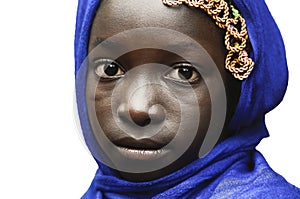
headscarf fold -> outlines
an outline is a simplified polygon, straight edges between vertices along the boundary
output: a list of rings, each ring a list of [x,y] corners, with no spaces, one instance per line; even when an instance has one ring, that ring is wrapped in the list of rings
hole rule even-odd
[[[89,189],[82,198],[87,199],[114,198],[216,198],[300,198],[300,193],[299,189],[290,184],[281,176],[273,171],[259,152],[255,148],[261,140],[269,135],[265,123],[265,114],[274,108],[281,102],[286,90],[288,78],[288,74],[284,44],[278,28],[266,5],[264,0],[234,0],[235,4],[245,19],[252,48],[251,57],[255,63],[254,69],[248,78],[242,82],[242,91],[236,111],[230,123],[228,131],[233,131],[234,135],[217,145],[204,157],[198,159],[181,169],[167,176],[148,182],[130,182],[120,178],[116,173],[102,163],[97,161],[99,167]],[[76,89],[78,112],[83,133],[88,146],[92,153],[96,144],[88,120],[85,97],[86,71],[77,73],[88,54],[88,47],[90,31],[94,17],[101,0],[79,0],[78,5],[75,39],[75,63]]]

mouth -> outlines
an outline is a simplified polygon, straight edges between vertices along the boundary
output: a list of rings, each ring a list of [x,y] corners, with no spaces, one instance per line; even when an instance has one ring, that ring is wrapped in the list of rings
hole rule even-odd
[[[125,157],[134,160],[154,160],[162,157],[168,153],[170,151],[167,149],[159,149],[155,150],[143,149],[137,149],[121,147],[117,147],[120,153],[121,154]]]
[[[117,148],[121,155],[129,159],[136,160],[154,160],[162,157],[167,154],[170,150],[166,148],[163,147],[167,145],[167,143],[163,143],[154,141],[150,139],[146,139],[136,140],[132,138],[123,138],[115,141],[113,142],[117,147]]]

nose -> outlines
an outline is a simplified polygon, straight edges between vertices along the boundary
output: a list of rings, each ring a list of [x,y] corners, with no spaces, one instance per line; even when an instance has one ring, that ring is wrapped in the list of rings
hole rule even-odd
[[[129,109],[129,114],[133,122],[138,125],[142,127],[144,127],[151,123],[151,119],[148,113],[147,112],[131,109]]]
[[[165,119],[165,113],[164,108],[157,99],[158,99],[158,93],[155,92],[155,89],[144,86],[146,87],[141,87],[130,94],[132,95],[122,102],[118,108],[118,115],[120,119],[124,122],[128,123],[135,124],[141,127],[144,127],[150,124],[158,124],[162,123]]]
[[[129,109],[129,112],[132,119],[136,124],[143,127],[151,123],[154,124],[158,124],[162,123],[165,119],[165,114],[163,106],[158,104],[154,104],[156,105],[152,105],[148,110],[148,113],[138,111],[131,109]]]
[[[133,71],[129,73],[127,77],[123,79],[123,81],[115,95],[118,109],[117,110],[119,119],[123,122],[127,124],[134,125],[141,127],[152,126],[153,123],[157,125],[162,124],[166,117],[165,112],[165,107],[160,104],[165,104],[165,100],[161,97],[162,93],[161,85],[156,83],[159,81],[156,69],[153,72],[153,67],[147,68]]]
[[[165,119],[165,114],[164,109],[161,105],[157,104],[153,105],[149,108],[146,107],[142,108],[137,108],[134,106],[130,106],[130,104],[127,104],[123,103],[118,109],[118,115],[121,120],[127,123],[132,123],[137,125],[141,127],[144,127],[150,124],[158,124],[162,123]]]

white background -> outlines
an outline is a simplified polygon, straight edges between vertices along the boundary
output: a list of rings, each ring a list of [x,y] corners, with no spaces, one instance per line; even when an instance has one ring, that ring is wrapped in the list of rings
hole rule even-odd
[[[0,105],[0,198],[63,198],[79,198],[87,189],[92,180],[97,167],[94,161],[83,145],[80,139],[74,123],[73,104],[74,80],[73,42],[75,25],[76,0],[52,0],[47,1],[35,0],[0,1],[0,90],[1,94]],[[263,141],[258,148],[263,153],[273,169],[284,176],[288,181],[300,187],[300,163],[299,159],[300,145],[299,124],[300,98],[299,94],[300,84],[299,50],[300,44],[297,30],[299,7],[300,3],[296,1],[285,1],[284,6],[282,1],[268,0],[270,8],[282,32],[286,44],[290,75],[289,88],[282,104],[276,109],[267,115],[267,124],[271,133],[271,137]]]

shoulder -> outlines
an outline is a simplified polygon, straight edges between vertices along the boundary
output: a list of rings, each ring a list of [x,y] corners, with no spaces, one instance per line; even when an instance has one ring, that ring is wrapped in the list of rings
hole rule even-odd
[[[265,160],[263,156],[258,152],[256,152],[253,157],[253,167],[250,169],[243,165],[235,167],[227,171],[222,180],[218,182],[215,188],[211,198],[217,199],[228,198],[238,198],[242,199],[245,198],[249,199],[254,198],[275,199],[295,199],[300,198],[300,189],[292,185],[288,182],[280,175],[272,170]]]

